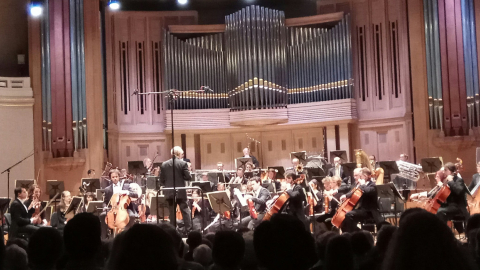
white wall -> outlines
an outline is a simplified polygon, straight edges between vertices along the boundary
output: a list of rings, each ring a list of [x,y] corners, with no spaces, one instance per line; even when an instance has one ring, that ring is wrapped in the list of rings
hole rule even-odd
[[[30,154],[34,152],[33,121],[33,93],[30,84],[30,78],[10,78],[0,77],[0,171],[4,170]],[[10,196],[13,197],[13,191],[15,187],[15,179],[35,179],[34,164],[34,160],[32,156],[19,165],[12,169],[10,175]],[[7,197],[7,172],[0,176],[0,196]]]

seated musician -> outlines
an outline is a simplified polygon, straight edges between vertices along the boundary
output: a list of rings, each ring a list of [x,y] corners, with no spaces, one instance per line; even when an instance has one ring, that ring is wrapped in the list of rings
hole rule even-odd
[[[480,183],[480,162],[478,162],[476,166],[477,172],[477,173],[472,176],[472,180],[468,188],[469,188],[469,191],[472,192],[472,195],[474,195],[473,193],[476,186]]]
[[[136,183],[131,183],[129,189],[130,187],[130,192],[135,193],[136,193],[136,196],[131,198],[132,210],[132,211],[135,215],[136,218],[140,218],[139,214],[140,215],[146,214],[144,215],[147,216],[150,214],[150,210],[148,206],[146,206],[145,201],[142,196],[142,190],[138,184]],[[145,206],[145,210],[144,212],[142,208],[141,207]]]
[[[262,182],[265,184],[272,184],[272,186],[269,186],[269,192],[275,192],[281,188],[281,183],[276,178],[277,170],[272,168],[269,168],[267,174],[267,179]]]
[[[191,198],[193,198],[187,202],[191,210],[192,216],[192,231],[201,231],[202,227],[202,216],[204,222],[203,226],[206,226],[209,219],[211,215],[211,208],[210,204],[207,199],[202,199],[198,189],[192,190]]]
[[[81,209],[78,210],[79,214],[81,212],[86,212],[89,202],[94,201],[96,201],[96,195],[92,192],[86,192],[84,196],[82,206],[81,204]]]
[[[217,165],[217,171],[219,172],[223,172],[223,173],[225,180],[226,183],[230,182],[230,178],[229,174],[224,172],[224,164],[222,162],[218,162]]]
[[[426,200],[430,197],[434,195],[433,192],[436,190],[432,190],[430,191],[426,191],[412,194],[410,197],[411,200]],[[443,168],[438,171],[437,170],[435,177],[436,183],[439,187],[441,182],[442,184],[447,177]]]
[[[254,219],[249,215],[241,220],[241,225],[248,228],[252,230],[260,224],[266,212],[266,203],[270,198],[270,192],[266,189],[262,187],[262,182],[260,177],[252,177],[249,182],[251,183],[253,190],[253,195],[248,194],[244,196],[246,200],[251,199],[253,201],[255,210],[257,214],[257,219]]]
[[[457,171],[455,164],[449,162],[444,165],[444,171],[447,177],[446,180],[446,184],[450,188],[451,192],[446,201],[437,211],[437,215],[440,219],[446,223],[453,218],[457,216],[463,217],[466,222],[470,215],[467,209],[466,193],[467,193],[466,187],[462,178],[458,176]],[[464,231],[463,224],[459,223],[454,223],[455,227],[460,234]],[[440,187],[444,185],[443,181],[436,184]]]
[[[254,167],[253,163],[249,162],[247,162],[245,166],[245,172],[253,172]]]
[[[349,178],[346,174],[343,167],[341,158],[339,157],[335,157],[334,160],[334,165],[333,167],[329,169],[328,174],[330,177],[335,176],[337,176],[341,178],[345,184],[345,185],[349,186]]]
[[[322,211],[325,211],[325,213],[316,219],[319,224],[320,228],[325,231],[331,230],[332,226],[330,222],[324,222],[328,219],[333,217],[337,211],[339,204],[340,198],[343,194],[338,191],[339,186],[342,184],[342,180],[338,177],[327,177],[325,183],[324,181],[325,189],[323,199],[324,199],[324,203],[328,203],[328,208],[327,210],[324,204]]]
[[[232,177],[230,181],[228,182],[231,184],[244,184],[245,182],[244,175],[244,171],[242,167],[238,167],[237,170],[236,177]]]
[[[104,207],[108,207],[111,199],[114,194],[122,194],[127,195],[132,198],[138,198],[138,193],[130,191],[130,185],[123,182],[125,181],[120,181],[120,173],[118,169],[114,169],[110,171],[110,178],[112,184],[105,189],[104,202]],[[100,214],[100,219],[102,230],[102,239],[106,239],[108,232],[108,226],[105,221],[105,218],[107,214],[108,209]],[[127,209],[130,218],[129,223],[126,228],[130,228],[134,224],[135,220],[135,213],[132,204],[130,204]]]
[[[323,212],[322,206],[323,204],[323,198],[322,193],[319,189],[319,184],[317,180],[315,179],[314,179],[310,181],[309,184],[311,187],[312,197],[313,195],[314,201],[314,213],[319,213]],[[318,202],[317,200],[318,197]]]
[[[39,227],[34,225],[42,223],[41,217],[28,218],[28,213],[27,206],[24,204],[28,197],[27,191],[23,188],[17,187],[14,191],[15,200],[11,203],[9,211],[11,215],[11,222],[9,234],[10,239],[16,238],[17,233],[24,233],[33,234]]]
[[[367,220],[369,218],[374,218],[376,225],[383,221],[378,209],[377,192],[375,183],[371,180],[372,172],[367,168],[361,168],[361,175],[358,181],[357,187],[362,190],[363,194],[360,199],[357,203],[355,209],[347,213],[343,222],[341,228],[343,232],[352,232],[357,229],[357,223]],[[352,191],[340,197],[341,201],[352,197],[353,193],[353,189]]]
[[[35,214],[36,212],[38,213],[43,210],[43,205],[42,207],[40,196],[41,198],[41,190],[39,186],[35,184],[34,184],[29,187],[28,194],[28,198],[25,202],[25,204],[28,208],[28,218],[32,218]],[[45,213],[44,211],[41,215],[42,225],[47,225],[47,221],[45,218]]]
[[[287,184],[291,184],[291,188],[286,191],[289,196],[289,203],[286,210],[288,214],[292,215],[296,217],[301,221],[302,221],[305,226],[306,230],[310,230],[309,229],[308,221],[305,215],[304,207],[307,201],[306,197],[306,193],[301,184],[304,180],[304,177],[301,176],[301,174],[289,173],[286,176],[286,180]]]
[[[65,216],[65,211],[67,210],[71,203],[72,199],[71,193],[68,191],[64,191],[61,193],[61,197],[60,202],[57,206],[57,210],[55,215],[52,215],[51,220],[51,225],[52,227],[58,229],[62,234],[64,229],[66,222],[67,224],[67,220]]]
[[[257,168],[255,167],[259,167],[259,163],[256,157],[252,155],[250,155],[250,149],[248,148],[244,148],[243,151],[244,156],[242,157],[247,158],[252,158],[252,165],[253,163],[252,169]]]

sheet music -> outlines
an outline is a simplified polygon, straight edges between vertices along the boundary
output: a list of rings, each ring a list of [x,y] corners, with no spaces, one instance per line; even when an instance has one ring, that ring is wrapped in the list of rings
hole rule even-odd
[[[235,188],[234,190],[234,194],[240,203],[242,208],[243,209],[248,207],[247,201],[246,200],[243,195],[239,189]]]

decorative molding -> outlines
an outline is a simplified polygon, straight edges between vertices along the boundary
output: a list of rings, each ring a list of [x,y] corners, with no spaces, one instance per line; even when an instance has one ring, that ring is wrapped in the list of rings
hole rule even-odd
[[[44,161],[44,165],[47,167],[57,171],[63,171],[67,172],[82,166],[86,163],[86,159],[82,157],[62,157],[58,158],[45,158]]]
[[[16,78],[0,77],[0,106],[19,107],[30,107],[34,105],[33,91],[30,85],[30,78]]]
[[[329,23],[341,21],[344,15],[344,12],[335,12],[337,13],[333,13],[321,15],[308,16],[304,17],[285,19],[285,24],[287,27],[302,26],[318,24]]]
[[[277,124],[284,123],[288,122],[288,108],[278,108],[276,109],[250,110],[229,112],[230,124],[236,126],[260,126]]]
[[[213,25],[169,25],[168,28],[170,33],[175,34],[181,34],[188,33],[186,34],[199,33],[221,33],[225,32],[226,26],[225,24],[215,24]]]
[[[288,106],[288,118],[289,120],[287,124],[327,123],[330,122],[335,122],[343,120],[354,120],[358,119],[356,101],[353,99],[343,99],[341,100],[337,100],[318,102],[309,103],[293,104]]]

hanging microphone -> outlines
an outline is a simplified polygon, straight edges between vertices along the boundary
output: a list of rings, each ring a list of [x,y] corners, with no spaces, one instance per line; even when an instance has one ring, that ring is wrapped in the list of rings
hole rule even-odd
[[[207,93],[213,93],[214,92],[213,89],[212,89],[208,86],[203,86],[202,85],[201,90],[203,90]]]

